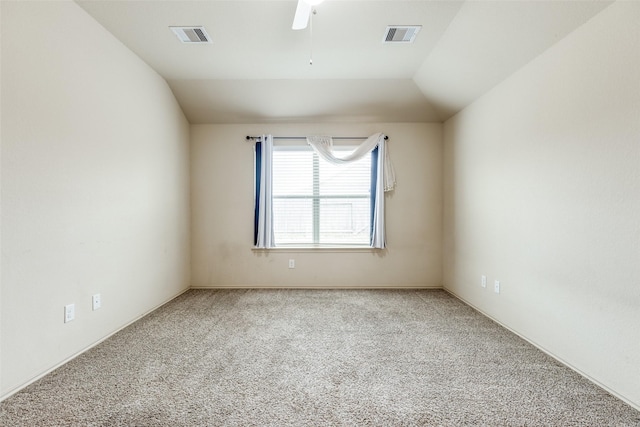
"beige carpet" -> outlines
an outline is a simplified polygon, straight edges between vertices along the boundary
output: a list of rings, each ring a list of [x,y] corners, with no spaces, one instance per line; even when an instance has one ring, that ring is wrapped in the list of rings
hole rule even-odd
[[[640,426],[640,413],[560,364],[443,291],[325,290],[192,290],[178,298],[0,404],[0,425],[5,426]]]

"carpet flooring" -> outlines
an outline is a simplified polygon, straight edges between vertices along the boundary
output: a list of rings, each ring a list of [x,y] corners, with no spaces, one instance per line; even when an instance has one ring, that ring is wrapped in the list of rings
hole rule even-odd
[[[640,413],[443,291],[424,290],[191,290],[120,332],[1,403],[0,424],[4,426],[640,426]]]

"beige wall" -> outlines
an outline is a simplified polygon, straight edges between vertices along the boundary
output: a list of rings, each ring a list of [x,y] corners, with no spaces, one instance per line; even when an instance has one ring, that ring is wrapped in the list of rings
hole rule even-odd
[[[444,282],[447,289],[582,372],[631,403],[640,408],[640,286],[640,83],[639,2],[617,2],[444,125],[445,244],[442,237],[443,181],[442,124],[339,123],[316,125],[192,125],[189,160],[189,126],[165,82],[72,2],[1,2],[2,28],[2,218],[2,265],[0,293],[0,399],[179,293],[190,284],[196,287],[437,287],[443,285],[442,254],[444,248]],[[246,134],[304,135],[308,134],[365,135],[380,131],[388,133],[399,188],[387,198],[388,251],[252,251],[253,146],[243,140]],[[63,324],[63,305],[76,303],[76,321]],[[90,302],[93,293],[102,293],[103,309],[92,313]],[[495,278],[502,282],[501,294],[491,292]],[[479,287],[482,274],[489,276],[489,287]],[[296,259],[296,269],[286,267],[290,258]]]
[[[2,2],[2,189],[1,384],[0,397],[6,395],[186,289],[189,283],[189,205],[188,150],[189,126],[165,81],[72,2]],[[63,324],[63,305],[76,304],[76,320]],[[91,294],[101,293],[103,309],[91,312]]]
[[[445,124],[445,288],[640,408],[640,25],[640,2],[618,2],[608,8]],[[495,279],[501,280],[501,294],[494,294],[492,286]],[[488,288],[481,288],[481,274],[489,278]]]
[[[191,127],[192,143],[191,147],[192,165],[191,185],[192,197],[192,286],[200,287],[441,287],[441,233],[442,177],[441,124],[335,124],[316,125],[196,125]],[[382,253],[366,250],[350,251],[316,250],[297,251],[289,250],[253,251],[253,144],[245,141],[245,136],[269,133],[278,136],[297,136],[311,134],[327,134],[339,136],[366,136],[380,131],[390,136],[389,148],[397,175],[397,188],[386,200],[388,250]],[[291,257],[296,260],[296,269],[288,269],[288,261]]]

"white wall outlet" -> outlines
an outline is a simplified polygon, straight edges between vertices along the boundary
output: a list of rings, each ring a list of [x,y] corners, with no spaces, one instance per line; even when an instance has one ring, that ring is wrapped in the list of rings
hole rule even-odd
[[[288,266],[289,269],[294,269],[295,267],[295,259],[289,259]]]
[[[482,275],[481,278],[481,286],[484,288],[486,288],[487,284],[487,277],[484,275]]]
[[[101,296],[100,294],[96,294],[92,296],[92,310],[94,311],[100,308],[101,308]]]
[[[64,306],[64,323],[67,323],[75,319],[75,304],[69,304]]]
[[[499,280],[495,280],[494,285],[494,292],[498,294],[500,293],[500,282]]]

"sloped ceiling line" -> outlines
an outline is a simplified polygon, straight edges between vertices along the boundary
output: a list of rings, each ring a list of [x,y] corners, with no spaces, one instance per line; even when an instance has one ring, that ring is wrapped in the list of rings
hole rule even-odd
[[[393,122],[441,122],[460,110],[599,12],[611,2],[596,0],[513,1],[327,0],[319,6],[314,21],[314,64],[309,66],[309,32],[290,30],[297,0],[198,1],[182,0],[75,0],[80,7],[167,80],[190,123],[247,123],[332,121]],[[382,36],[388,25],[422,25],[421,29],[413,44],[382,44]],[[213,39],[211,44],[182,44],[168,28],[182,25],[202,25]]]

